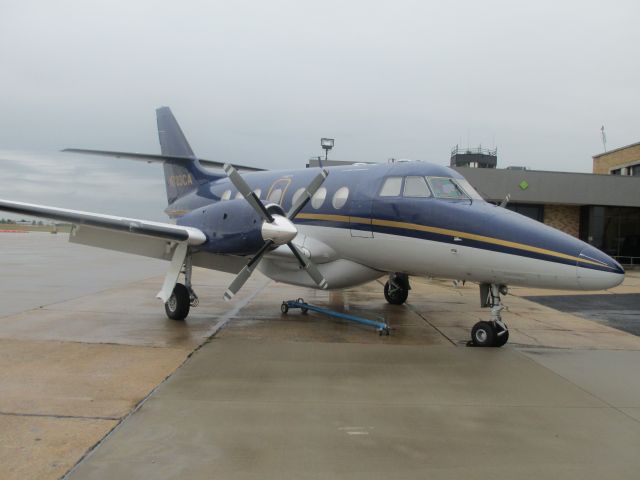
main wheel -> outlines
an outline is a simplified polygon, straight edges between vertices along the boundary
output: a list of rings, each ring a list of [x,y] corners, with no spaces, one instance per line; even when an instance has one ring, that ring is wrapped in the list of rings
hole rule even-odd
[[[175,286],[171,296],[165,304],[165,311],[167,316],[171,319],[180,321],[186,318],[190,309],[190,297],[188,289],[183,284],[177,283]]]
[[[384,295],[387,302],[391,304],[398,305],[405,303],[408,297],[409,291],[401,287],[395,287],[391,288],[390,283],[387,281],[384,286]]]
[[[496,337],[496,332],[492,324],[488,322],[484,321],[480,321],[473,326],[471,334],[472,342],[475,346],[484,347],[490,347],[495,345]]]

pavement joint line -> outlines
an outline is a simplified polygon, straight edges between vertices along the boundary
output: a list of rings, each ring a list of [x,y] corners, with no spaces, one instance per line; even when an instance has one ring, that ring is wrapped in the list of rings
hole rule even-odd
[[[627,413],[621,409],[629,407],[618,407],[614,405],[592,392],[591,392],[572,381],[563,375],[557,372],[537,361],[532,357],[521,351],[516,350],[517,353],[523,357],[527,357],[529,361],[533,362],[537,365],[546,369],[556,376],[564,380],[576,388],[606,405],[609,408],[614,410],[637,423],[640,423],[640,419],[637,418]],[[544,347],[536,347],[539,349],[544,349]],[[621,352],[626,350],[617,350]],[[564,349],[569,351],[572,349]]]
[[[132,343],[102,342],[75,340],[51,339],[37,339],[21,338],[0,336],[0,341],[32,342],[35,343],[52,343],[69,344],[92,345],[100,345],[120,347],[147,348],[153,348],[183,351],[191,351],[191,347],[185,347],[165,345],[155,345],[139,343],[140,344]]]
[[[206,340],[200,344],[188,354],[180,365],[171,372],[160,382],[125,415],[99,440],[93,445],[87,449],[84,453],[68,471],[60,477],[60,480],[67,480],[83,461],[88,458],[116,431],[149,400],[160,387],[165,383],[179,370],[201,349],[206,345],[210,343],[214,336],[243,308],[252,300],[262,292],[271,281],[265,278],[254,290],[251,294],[237,302],[235,306],[225,313],[209,332]]]
[[[377,402],[355,401],[350,402],[320,401],[298,401],[284,400],[262,401],[224,400],[218,400],[205,399],[201,400],[188,400],[185,402],[202,402],[220,404],[245,405],[307,405],[311,406],[316,405],[339,406],[381,406],[379,407],[390,406],[402,408],[408,407],[441,408],[507,408],[516,409],[520,408],[551,409],[577,409],[610,410],[617,408],[606,405],[599,406],[577,405],[547,405],[525,404],[520,405],[506,404],[468,403],[463,404],[411,402],[400,403],[396,402]],[[633,406],[629,407],[619,407],[622,408],[638,408]]]
[[[243,308],[262,292],[271,281],[268,279],[264,279],[249,296],[240,300],[235,306],[220,317],[219,321],[209,330],[207,332],[208,339],[192,353],[192,354],[201,348],[204,344],[209,342],[230,320],[234,319],[239,312]]]
[[[0,416],[7,416],[30,417],[40,417],[60,419],[75,419],[94,420],[117,421],[121,419],[121,417],[90,416],[68,415],[57,414],[35,413],[6,412],[0,411]]]
[[[430,322],[420,313],[417,310],[411,303],[404,304],[413,312],[421,318],[432,328],[437,332],[444,338],[449,341],[452,345],[457,347],[459,345],[447,336],[437,327]],[[382,285],[384,285],[380,279],[375,280]]]
[[[422,319],[431,327],[435,330],[452,344],[455,346],[458,346],[458,344],[442,332],[439,328],[434,325],[424,316],[411,304],[410,303],[406,303],[406,304],[408,308]]]

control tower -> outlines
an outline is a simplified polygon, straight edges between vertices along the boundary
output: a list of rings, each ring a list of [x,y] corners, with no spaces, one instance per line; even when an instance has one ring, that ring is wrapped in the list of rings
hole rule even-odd
[[[450,165],[452,167],[490,168],[497,168],[497,147],[492,150],[490,149],[484,149],[480,146],[477,148],[461,148],[457,145],[451,150]]]

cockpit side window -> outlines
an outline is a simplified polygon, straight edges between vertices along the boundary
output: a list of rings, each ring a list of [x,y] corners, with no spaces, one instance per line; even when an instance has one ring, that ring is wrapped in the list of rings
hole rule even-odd
[[[465,192],[468,195],[474,200],[484,200],[484,199],[471,185],[466,179],[456,179],[456,182]]]
[[[389,177],[386,178],[382,187],[379,195],[382,197],[388,197],[399,196],[401,191],[402,183],[402,177]]]
[[[452,199],[467,199],[469,198],[464,192],[456,183],[453,178],[443,177],[428,177],[428,181],[434,196],[437,198]]]
[[[406,197],[430,197],[431,193],[424,177],[420,176],[409,176],[405,178],[403,195]]]

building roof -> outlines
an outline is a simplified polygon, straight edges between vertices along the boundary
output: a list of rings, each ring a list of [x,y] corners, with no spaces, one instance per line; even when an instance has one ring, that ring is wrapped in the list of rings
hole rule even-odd
[[[640,207],[640,177],[581,173],[501,169],[492,169],[459,167],[454,169],[462,174],[488,201],[501,201],[509,194],[512,202],[540,204],[620,206]]]
[[[610,154],[633,147],[640,146],[640,142],[637,142],[632,144],[621,147],[611,150],[606,151],[596,155],[593,155],[592,158],[594,159]]]

